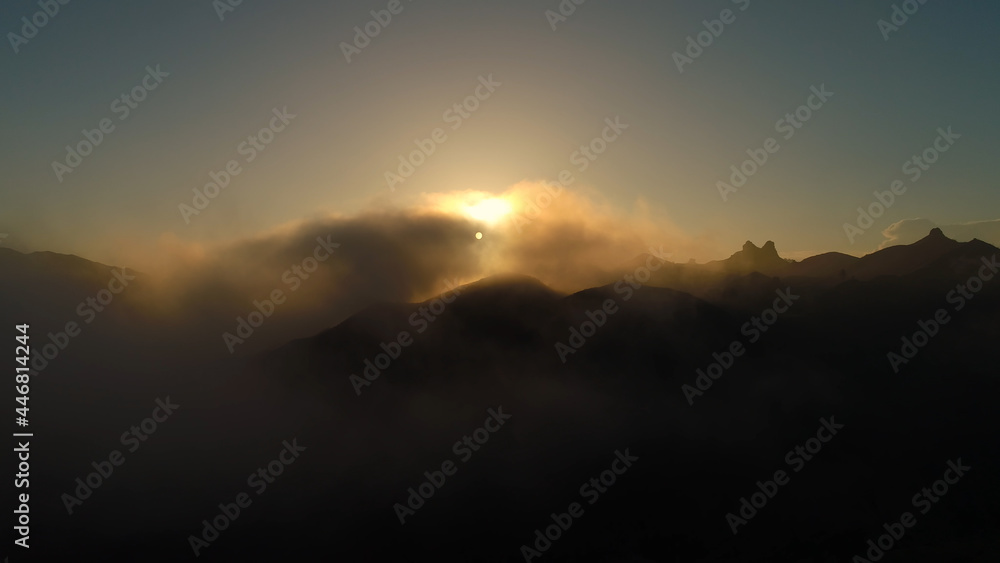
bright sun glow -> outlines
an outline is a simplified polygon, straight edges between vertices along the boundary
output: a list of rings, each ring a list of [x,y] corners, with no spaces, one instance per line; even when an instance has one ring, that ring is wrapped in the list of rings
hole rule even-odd
[[[464,208],[465,213],[474,219],[486,222],[491,224],[495,223],[512,211],[512,207],[506,200],[499,198],[489,198]]]

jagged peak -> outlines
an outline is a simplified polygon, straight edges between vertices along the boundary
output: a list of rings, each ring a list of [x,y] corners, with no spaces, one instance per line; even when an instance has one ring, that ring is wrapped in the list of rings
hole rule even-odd
[[[944,234],[941,228],[935,227],[929,231],[927,236],[912,244],[928,244],[928,243],[936,245],[956,245],[960,243]]]
[[[767,241],[762,247],[758,247],[750,241],[747,241],[742,248],[742,252],[747,255],[757,256],[778,257],[778,255],[774,241]]]

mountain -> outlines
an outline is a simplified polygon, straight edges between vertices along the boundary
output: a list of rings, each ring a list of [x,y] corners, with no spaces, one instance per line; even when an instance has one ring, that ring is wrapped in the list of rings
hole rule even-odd
[[[362,375],[364,368],[405,332],[414,343],[413,350],[383,371],[397,381],[421,385],[415,374],[431,372],[436,380],[477,378],[506,370],[524,373],[555,373],[568,364],[582,372],[599,373],[614,362],[627,362],[628,354],[655,349],[659,365],[654,369],[636,365],[636,370],[663,375],[672,372],[676,359],[697,350],[710,355],[713,345],[726,345],[716,335],[736,322],[731,316],[711,304],[684,293],[658,287],[633,287],[621,282],[566,295],[559,294],[532,278],[494,277],[467,285],[424,302],[412,304],[387,304],[369,308],[337,326],[311,338],[299,340],[263,356],[262,361],[289,374],[288,365],[298,365],[319,378],[336,373]],[[600,325],[592,336],[584,337],[578,349],[571,341],[587,322]],[[642,332],[629,331],[627,326],[643,324]]]
[[[798,276],[818,278],[828,278],[844,280],[847,276],[847,272],[851,270],[860,258],[837,252],[830,252],[807,258],[794,264],[794,273]]]
[[[580,370],[601,372],[604,361],[623,362],[623,355],[653,353],[678,358],[710,353],[711,347],[727,344],[719,336],[727,330],[739,336],[740,321],[749,313],[761,312],[783,289],[802,296],[788,316],[810,330],[825,334],[843,329],[844,314],[853,311],[859,316],[876,316],[904,325],[927,314],[926,307],[943,302],[954,282],[976,274],[984,258],[1000,251],[978,239],[964,244],[949,240],[937,228],[924,239],[910,245],[884,249],[861,258],[831,252],[794,263],[783,260],[770,241],[760,248],[749,242],[729,259],[706,264],[676,264],[665,261],[644,285],[626,273],[610,284],[564,296],[535,279],[524,276],[497,276],[458,288],[445,304],[447,293],[422,303],[374,305],[337,326],[310,338],[299,340],[264,357],[302,360],[306,356],[322,364],[321,373],[349,373],[380,352],[380,346],[404,331],[422,335],[423,357],[412,365],[393,364],[393,372],[405,372],[449,356],[457,364],[440,368],[451,375],[486,360],[492,365],[506,365],[514,358],[544,371],[559,369],[560,355],[551,351],[556,342],[566,342],[572,332],[608,303],[617,312],[606,315],[608,328],[587,339],[587,349],[563,355],[575,359]],[[873,337],[884,332],[884,328],[872,325],[857,332]],[[637,269],[651,263],[641,256],[628,266]],[[433,310],[434,301],[441,309],[422,318],[420,311]],[[673,363],[661,365],[658,374],[668,374]],[[985,295],[994,295],[999,288],[990,287]]]
[[[249,310],[241,299],[217,301],[163,318],[146,313],[141,299],[116,301],[30,381],[39,409],[31,427],[47,440],[33,460],[32,492],[49,501],[31,507],[41,522],[40,543],[59,556],[99,550],[114,561],[141,551],[150,560],[174,561],[191,556],[189,540],[244,491],[253,500],[205,552],[221,562],[281,558],[308,561],[329,552],[331,529],[336,533],[336,554],[347,561],[376,561],[425,555],[444,561],[510,561],[577,502],[585,513],[545,549],[543,561],[850,561],[897,516],[958,457],[973,468],[898,547],[899,558],[923,563],[960,552],[966,561],[991,561],[997,550],[995,507],[1000,498],[981,469],[1000,464],[993,440],[1000,389],[992,348],[1000,337],[1000,280],[987,281],[959,308],[949,298],[1000,251],[984,242],[955,243],[933,232],[925,240],[855,258],[833,252],[792,263],[780,258],[773,244],[748,245],[728,259],[709,264],[663,264],[642,284],[638,269],[654,262],[639,256],[599,286],[564,295],[527,276],[494,276],[415,302],[366,302],[344,317],[329,314],[326,328],[308,333],[291,309],[278,309],[246,339],[248,353],[229,356],[219,337]],[[0,252],[5,311],[17,311],[32,323],[32,346],[43,345],[75,312],[76,303],[107,286],[110,267],[70,257]],[[168,396],[180,406],[69,519],[60,499],[121,446],[121,433],[149,417],[156,400]],[[734,534],[729,518],[780,470],[790,478]],[[247,474],[272,465],[281,471],[260,495],[247,486]],[[270,464],[286,442],[304,446],[303,457],[286,467]],[[831,420],[844,427],[827,442],[818,442],[819,429]],[[52,310],[53,325],[33,321],[41,310]],[[894,364],[889,353],[906,354],[905,363]],[[31,288],[59,287],[60,296]],[[620,455],[634,461],[621,473]],[[399,506],[414,507],[401,522]]]
[[[728,259],[721,261],[709,262],[704,266],[709,270],[719,270],[726,273],[746,274],[755,272],[769,276],[779,276],[788,273],[791,269],[791,264],[778,255],[775,245],[772,241],[767,241],[763,247],[758,248],[751,242],[747,240],[741,251],[735,253]]]
[[[781,258],[773,242],[769,241],[759,248],[750,241],[745,243],[743,249],[726,259],[702,264],[693,263],[683,264],[665,262],[652,273],[649,285],[675,289],[732,309],[740,309],[747,296],[753,295],[760,298],[784,284],[793,283],[799,287],[821,287],[829,289],[852,279],[868,281],[881,277],[894,276],[898,277],[921,272],[953,254],[986,254],[991,246],[978,241],[959,243],[944,236],[940,229],[933,229],[927,237],[913,244],[889,247],[859,258],[836,252],[824,253],[796,262]],[[619,269],[616,275],[621,276],[649,263],[660,264],[654,257],[642,254]]]
[[[352,507],[350,516],[328,517],[357,541],[345,549],[352,557],[390,557],[408,550],[431,550],[448,534],[461,530],[453,559],[472,558],[485,543],[512,555],[549,516],[579,497],[576,490],[626,446],[641,460],[587,512],[551,554],[554,561],[646,559],[688,561],[847,561],[868,549],[866,542],[909,505],[905,503],[958,456],[973,466],[999,463],[990,436],[1000,420],[994,402],[1000,387],[989,351],[1000,336],[1000,281],[984,288],[960,311],[947,301],[950,290],[972,277],[998,249],[979,241],[957,244],[931,232],[928,238],[904,248],[882,250],[860,259],[832,253],[780,267],[773,245],[749,246],[729,259],[711,265],[665,264],[644,284],[631,285],[626,277],[647,263],[645,256],[629,264],[616,282],[564,296],[529,278],[492,278],[424,302],[372,307],[333,328],[261,356],[260,377],[292,386],[305,396],[323,398],[310,418],[334,417],[356,429],[350,439],[329,434],[327,425],[306,434],[343,463],[330,471],[342,482],[336,498]],[[426,501],[430,508],[398,531],[373,527],[427,468],[434,467],[481,409],[499,404],[514,418],[460,470],[454,489]],[[989,531],[999,519],[983,515],[1000,497],[971,479],[947,499],[950,520],[933,525],[946,540],[925,537],[903,551],[910,561],[929,561],[961,540],[970,561],[985,561],[997,546]],[[790,473],[792,481],[735,536],[725,518],[780,468]],[[789,469],[787,458],[831,416],[846,428],[807,463],[802,473]],[[888,358],[942,309],[950,316],[897,372]],[[422,333],[410,319],[450,297]],[[715,284],[696,295],[656,285],[662,281],[694,285],[699,281]],[[969,521],[989,522],[959,541]],[[390,345],[404,331],[412,336],[404,348]],[[371,473],[348,473],[354,463]]]
[[[962,243],[947,238],[939,228],[934,228],[927,237],[909,245],[892,246],[862,257],[850,269],[850,274],[858,279],[870,279],[881,276],[892,275],[898,276],[914,272],[932,263],[939,258],[961,247]]]

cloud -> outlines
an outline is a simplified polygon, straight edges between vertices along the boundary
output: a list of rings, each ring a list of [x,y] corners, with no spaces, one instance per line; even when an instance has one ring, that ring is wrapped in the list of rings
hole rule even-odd
[[[502,196],[512,202],[512,212],[492,231],[496,248],[495,256],[487,262],[492,268],[531,275],[558,289],[572,291],[607,283],[607,273],[654,247],[678,260],[710,254],[716,249],[710,243],[690,238],[665,218],[669,216],[666,209],[654,209],[642,199],[637,200],[631,210],[624,211],[606,202],[597,194],[538,182],[523,182],[509,188]]]
[[[255,300],[265,300],[277,289],[287,297],[276,318],[293,318],[316,329],[323,328],[374,302],[397,302],[414,300],[445,291],[444,280],[473,278],[480,269],[474,246],[474,227],[466,219],[429,212],[418,213],[379,211],[348,218],[330,217],[292,223],[248,239],[212,246],[184,242],[169,234],[160,238],[159,260],[150,275],[153,289],[147,302],[156,313],[206,319],[224,319],[228,321],[253,310]]]
[[[880,244],[879,248],[885,248],[889,246],[911,244],[927,236],[931,229],[939,227],[947,237],[963,242],[978,239],[1000,247],[1000,219],[996,220],[973,222],[948,225],[939,225],[927,219],[921,218],[913,218],[900,221],[891,225],[881,233],[887,238]]]
[[[935,223],[927,219],[919,218],[907,219],[894,223],[881,232],[886,239],[880,244],[879,249],[885,248],[889,246],[910,244],[926,237],[933,228],[938,227]]]
[[[609,273],[653,247],[675,256],[704,251],[706,243],[690,240],[666,222],[651,219],[664,216],[661,210],[651,211],[641,200],[627,213],[602,202],[597,196],[563,188],[555,198],[540,195],[549,193],[541,183],[522,182],[499,194],[470,191],[415,195],[408,201],[375,203],[366,211],[352,216],[332,215],[293,222],[248,238],[216,245],[185,241],[168,232],[160,237],[156,250],[137,268],[149,274],[149,291],[134,296],[150,314],[171,321],[177,328],[196,326],[215,341],[223,331],[235,331],[236,318],[254,312],[254,302],[266,299],[277,289],[288,298],[253,339],[256,348],[279,343],[279,339],[309,335],[333,326],[365,307],[380,302],[416,302],[446,291],[451,283],[469,283],[490,275],[515,273],[532,276],[558,290],[569,292],[610,282]],[[487,199],[501,199],[508,214],[483,220],[476,205]],[[339,244],[329,259],[313,263],[314,250],[323,242]]]
[[[651,218],[664,216],[639,200],[630,212],[623,212],[599,200],[599,196],[561,188],[556,197],[549,197],[545,184],[524,181],[499,194],[474,191],[421,194],[401,208],[382,202],[355,216],[330,216],[291,223],[254,237],[212,247],[179,241],[172,233],[161,237],[160,254],[170,258],[159,266],[171,286],[226,287],[230,294],[246,296],[263,292],[280,277],[281,273],[310,255],[318,238],[329,238],[341,244],[338,255],[315,274],[323,281],[307,285],[323,287],[323,294],[335,293],[360,299],[401,300],[420,299],[442,290],[443,280],[474,281],[493,274],[515,273],[533,276],[554,287],[569,291],[589,287],[606,273],[654,247],[681,257],[706,251],[708,243],[690,240],[667,222]],[[502,200],[507,214],[490,220],[477,219],[476,205],[487,199]]]

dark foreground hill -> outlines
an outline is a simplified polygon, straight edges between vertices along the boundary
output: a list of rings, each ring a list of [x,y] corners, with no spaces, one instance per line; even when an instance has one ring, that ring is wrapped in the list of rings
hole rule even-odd
[[[997,550],[995,510],[1000,494],[993,474],[1000,461],[992,439],[998,424],[995,345],[1000,337],[1000,279],[988,279],[1000,250],[979,241],[956,243],[933,233],[925,241],[858,259],[830,254],[795,263],[780,259],[772,245],[746,247],[731,260],[708,265],[665,265],[640,284],[642,257],[603,286],[564,296],[526,277],[489,278],[420,303],[374,304],[326,330],[245,359],[206,362],[200,356],[184,357],[181,336],[160,333],[121,311],[84,334],[38,377],[39,431],[45,438],[34,487],[39,553],[54,557],[98,553],[108,560],[178,561],[195,558],[190,538],[215,535],[204,526],[245,492],[253,503],[199,552],[204,560],[381,561],[392,559],[459,561],[736,561],[847,562],[864,556],[909,511],[916,519],[879,561],[992,561]],[[168,395],[182,407],[70,516],[62,498],[115,448],[126,451],[118,435],[150,414],[154,399]],[[275,474],[260,493],[251,474],[277,459]],[[292,440],[306,449],[287,466],[279,455]],[[115,350],[134,351],[102,363]],[[172,345],[150,346],[153,337]]]
[[[341,471],[359,462],[369,469],[348,478],[342,494],[354,500],[352,516],[330,521],[354,538],[351,557],[368,560],[419,553],[450,560],[510,560],[573,501],[581,501],[581,485],[597,475],[625,448],[640,458],[559,540],[541,557],[553,561],[852,561],[908,510],[920,522],[888,551],[887,561],[986,561],[997,547],[989,507],[998,497],[988,473],[999,460],[989,437],[998,424],[996,366],[990,351],[1000,335],[1000,284],[979,276],[990,273],[998,250],[979,241],[956,243],[934,233],[921,242],[856,259],[833,255],[780,265],[772,246],[745,248],[730,261],[702,266],[676,265],[648,283],[682,286],[698,279],[701,298],[674,289],[618,282],[565,297],[532,280],[489,280],[465,287],[418,333],[421,310],[434,311],[434,302],[371,308],[337,327],[264,356],[265,373],[305,393],[318,394],[346,420],[363,421],[354,436],[368,444],[347,449],[342,438],[319,434],[313,439],[345,457]],[[488,407],[502,404],[513,418],[447,485],[401,526],[391,507],[423,480],[423,473],[451,457],[450,443],[475,426]],[[975,468],[930,508],[913,496],[934,484],[956,459]],[[765,505],[739,514],[742,498],[750,499],[782,470],[791,477]],[[826,444],[815,440],[831,420],[845,427]],[[389,343],[412,331],[412,343],[397,349]],[[398,473],[396,486],[372,482],[372,474],[390,481]],[[795,450],[822,444],[820,452]]]

